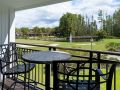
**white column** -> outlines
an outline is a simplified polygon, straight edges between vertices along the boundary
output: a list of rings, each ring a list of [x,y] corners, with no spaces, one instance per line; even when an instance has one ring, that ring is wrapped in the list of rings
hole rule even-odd
[[[10,42],[14,42],[15,40],[15,27],[14,23],[15,13],[14,9],[9,8],[4,6],[0,6],[0,44],[6,44]],[[0,83],[2,81],[2,77],[0,73]]]
[[[15,13],[14,9],[10,9],[10,42],[15,42]]]
[[[8,41],[14,42],[15,40],[15,27],[14,23],[15,13],[14,9],[9,8],[5,7],[1,7],[0,5],[0,44],[8,43]]]

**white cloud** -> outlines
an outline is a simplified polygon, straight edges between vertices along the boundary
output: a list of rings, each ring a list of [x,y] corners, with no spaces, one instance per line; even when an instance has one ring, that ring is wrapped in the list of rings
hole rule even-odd
[[[104,10],[105,14],[107,11],[107,13],[112,14],[115,10],[120,4],[120,2],[119,2],[115,0],[75,0],[67,2],[51,5],[37,8],[21,11],[16,12],[16,17],[15,19],[16,23],[16,27],[21,27],[25,26],[30,27],[39,26],[44,27],[42,26],[48,27],[57,26],[59,24],[59,20],[61,16],[67,12],[76,13],[76,14],[89,15],[89,17],[93,14],[97,20],[97,14],[99,9]]]

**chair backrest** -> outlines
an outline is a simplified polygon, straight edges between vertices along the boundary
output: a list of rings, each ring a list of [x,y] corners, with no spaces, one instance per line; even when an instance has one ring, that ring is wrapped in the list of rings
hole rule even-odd
[[[9,64],[10,61],[11,63],[10,58],[13,62],[14,61],[17,59],[17,55],[16,51],[15,46],[14,44],[2,44],[4,45],[0,45],[0,70],[2,73],[2,68],[5,67],[6,64]]]
[[[9,57],[8,58],[9,54],[8,56],[9,53],[9,49],[8,44],[4,44],[0,45],[0,69],[2,73],[2,69],[5,64],[6,60],[7,62]]]
[[[99,61],[88,62],[90,61],[76,61],[70,60],[72,61],[59,62],[61,61],[57,62],[53,62],[53,70],[54,74],[53,72],[54,78],[54,90],[100,90],[100,86],[102,86],[99,84],[106,83],[106,90],[112,90],[112,80],[116,67],[116,62],[114,61],[108,62],[110,61],[104,60],[102,62],[102,60],[98,62]],[[100,77],[104,78],[101,81]],[[102,70],[107,71],[103,73]]]
[[[107,90],[112,90],[112,81],[113,75],[115,71],[116,67],[116,64],[113,64],[110,69],[108,78],[107,79],[107,83],[106,81],[107,85]]]
[[[95,76],[96,75],[94,75],[96,70],[91,68],[90,63],[82,63],[79,61],[77,62],[71,63],[65,63],[66,65],[62,67],[60,63],[55,63],[53,64],[54,68],[54,77],[56,80],[54,82],[55,85],[53,86],[55,86],[54,90],[99,90],[98,86],[97,88],[97,84],[95,80]],[[72,64],[71,69],[69,65],[71,64],[71,66]],[[91,77],[94,78],[94,79],[91,79]],[[54,65],[58,64],[57,65],[57,66]],[[92,74],[89,73],[92,72]],[[68,68],[67,65],[68,64]],[[62,64],[63,66],[63,63]]]
[[[101,69],[97,69],[96,72],[96,81],[99,83],[105,83],[106,81],[106,90],[112,90],[112,79],[116,68],[116,64],[112,63],[114,64],[110,65],[110,67],[109,71],[108,71],[105,73],[103,73]],[[100,81],[100,77],[101,77],[105,80],[101,81]]]

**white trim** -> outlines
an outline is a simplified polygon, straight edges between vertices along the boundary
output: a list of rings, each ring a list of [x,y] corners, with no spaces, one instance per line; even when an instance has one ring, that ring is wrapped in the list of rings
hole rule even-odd
[[[45,6],[53,4],[62,3],[62,2],[71,1],[69,0],[47,0],[49,1],[46,0],[46,3],[45,0],[42,0],[45,2],[40,2],[28,5],[20,7],[16,7],[15,9],[16,11],[28,9],[39,7]]]
[[[70,0],[0,0],[0,7],[3,6],[1,7],[6,7],[6,6],[10,8],[13,8],[17,11],[21,10],[34,8],[43,6],[48,5],[59,3],[60,3],[68,1],[72,1]]]

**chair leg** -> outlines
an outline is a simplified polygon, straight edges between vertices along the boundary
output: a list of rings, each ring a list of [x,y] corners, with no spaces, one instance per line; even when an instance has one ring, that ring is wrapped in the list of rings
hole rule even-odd
[[[26,90],[26,72],[24,75],[24,90]]]
[[[17,81],[16,83],[17,80],[15,76],[14,75],[15,82],[14,86],[14,90],[15,90],[16,85]],[[18,75],[16,75],[17,77],[18,79]]]
[[[28,72],[28,90],[29,90],[30,86],[30,80],[29,82],[30,76],[30,72]]]
[[[5,76],[3,75],[2,87],[2,89],[1,90],[5,89],[4,88],[4,84]]]
[[[13,90],[15,90],[16,82],[15,83],[13,88],[15,89]]]

